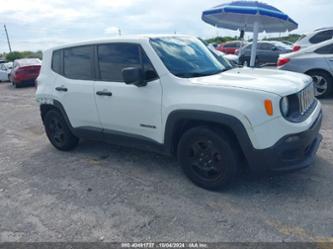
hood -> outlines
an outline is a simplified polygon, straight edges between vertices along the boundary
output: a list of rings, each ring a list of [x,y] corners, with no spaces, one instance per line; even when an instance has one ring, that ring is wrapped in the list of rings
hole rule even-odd
[[[257,90],[271,93],[276,94],[281,96],[281,97],[290,95],[300,91],[303,89],[312,81],[310,77],[303,74],[295,73],[287,71],[278,70],[274,69],[256,69],[245,67],[243,68],[237,68],[215,75],[190,79],[191,83],[196,84],[215,86],[231,87],[238,88],[242,88],[252,90]]]

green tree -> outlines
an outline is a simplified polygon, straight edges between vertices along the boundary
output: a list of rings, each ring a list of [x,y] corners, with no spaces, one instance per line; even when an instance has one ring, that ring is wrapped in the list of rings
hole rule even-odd
[[[8,53],[6,56],[6,60],[9,61],[14,61],[14,60],[23,58],[23,57],[22,53],[17,51],[15,51]]]
[[[237,40],[238,38],[237,36],[233,37],[226,36],[224,37],[217,37],[206,40],[208,43],[212,43],[219,44],[224,43],[230,41]]]
[[[17,51],[13,51],[15,52],[8,53],[6,56],[6,60],[9,61],[13,61],[17,59],[28,58],[37,58],[42,59],[42,51],[33,52],[31,51],[23,51],[21,52]]]

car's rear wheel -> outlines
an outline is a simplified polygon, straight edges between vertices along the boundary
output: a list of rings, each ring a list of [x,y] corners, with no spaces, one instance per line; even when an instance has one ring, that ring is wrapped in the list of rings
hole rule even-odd
[[[188,130],[182,137],[178,146],[178,159],[186,175],[197,185],[205,189],[214,190],[220,189],[228,185],[237,173],[238,166],[237,149],[233,144],[230,139],[222,130],[212,129],[208,127],[198,127]]]
[[[316,97],[320,98],[324,98],[330,96],[332,92],[333,84],[333,80],[332,76],[328,73],[323,71],[312,71],[307,74],[312,77],[314,83],[315,89],[315,93]]]
[[[56,110],[52,110],[48,112],[47,113],[44,120],[44,124],[46,132],[47,135],[52,145],[58,149],[64,151],[68,151],[74,149],[77,145],[79,141],[79,139],[73,135],[68,126],[62,115],[57,111]]]

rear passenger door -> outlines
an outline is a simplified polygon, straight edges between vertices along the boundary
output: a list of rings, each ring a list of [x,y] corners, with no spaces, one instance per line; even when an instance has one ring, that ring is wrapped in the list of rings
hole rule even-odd
[[[152,139],[156,141],[159,139],[159,132],[161,124],[161,111],[162,89],[160,81],[152,64],[143,49],[139,44],[129,43],[110,43],[108,44],[101,44],[96,46],[98,79],[95,85],[95,97],[102,124],[106,132],[120,132],[128,134],[137,135]],[[143,87],[138,87],[134,85],[128,85],[123,82],[122,70],[128,67],[140,67],[144,69],[147,85]],[[99,95],[104,92],[110,95]]]
[[[333,76],[333,44],[329,44],[329,45],[322,47],[316,50],[315,53],[320,54],[323,60],[325,60],[327,62],[329,70]],[[326,67],[323,68],[326,69]]]
[[[52,69],[57,75],[54,82],[54,88],[55,97],[63,106],[72,126],[75,128],[96,128],[101,129],[102,126],[98,114],[94,94],[94,80],[95,76],[94,57],[94,46],[88,45],[90,46],[83,46],[68,48],[56,51],[53,54]]]

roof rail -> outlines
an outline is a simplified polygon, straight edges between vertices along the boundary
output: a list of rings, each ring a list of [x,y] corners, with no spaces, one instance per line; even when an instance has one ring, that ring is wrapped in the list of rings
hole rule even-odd
[[[333,26],[329,27],[324,27],[313,30],[315,31],[320,31],[324,30],[333,29]]]

